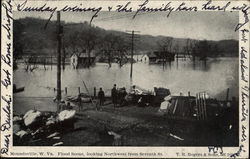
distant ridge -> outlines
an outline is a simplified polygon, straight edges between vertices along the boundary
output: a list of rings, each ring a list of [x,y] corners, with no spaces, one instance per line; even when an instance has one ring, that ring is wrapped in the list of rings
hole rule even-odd
[[[16,41],[21,44],[24,50],[32,50],[28,52],[24,51],[23,55],[24,54],[35,54],[39,53],[39,55],[53,54],[56,53],[56,21],[50,21],[46,29],[44,29],[44,25],[45,25],[47,21],[43,19],[33,18],[24,18],[22,19],[14,20],[14,45]],[[209,40],[208,44],[212,46],[216,46],[218,50],[218,56],[238,56],[238,41],[236,40],[231,39],[227,40],[213,41]],[[136,53],[140,52],[151,51],[157,50],[158,48],[157,42],[161,40],[167,36],[138,35],[139,39],[135,43],[135,47]],[[87,22],[83,23],[69,23],[61,22],[64,26],[64,38],[68,38],[69,36],[79,32],[81,29],[85,29],[90,27]],[[128,36],[126,32],[117,31],[113,30],[106,30],[99,27],[92,26],[96,33],[96,34],[100,40],[104,35],[109,34],[116,35],[123,38],[126,43],[130,44]],[[173,46],[178,45],[180,51],[186,46],[187,39],[183,38],[173,38]],[[95,49],[99,49],[97,45]]]

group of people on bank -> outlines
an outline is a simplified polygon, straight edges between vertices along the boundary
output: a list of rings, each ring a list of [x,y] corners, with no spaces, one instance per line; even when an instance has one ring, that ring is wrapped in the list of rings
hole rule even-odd
[[[112,102],[114,106],[114,108],[118,106],[118,104],[122,105],[124,103],[125,99],[124,99],[127,94],[125,87],[121,88],[118,90],[116,86],[116,84],[114,84],[112,89],[111,90],[111,96]],[[100,107],[104,105],[105,98],[105,94],[102,88],[100,88],[97,96],[99,101],[99,105]]]
[[[132,90],[128,94],[125,87],[119,88],[118,89],[116,84],[114,84],[112,89],[111,90],[111,100],[114,107],[114,108],[120,106],[124,106],[127,104],[131,97],[131,95],[136,94],[135,86],[132,86]],[[106,100],[105,93],[102,87],[100,87],[98,92],[97,95],[97,96],[95,94],[95,88],[94,91],[94,97],[95,97],[97,97],[96,110],[97,109],[102,109],[102,106],[104,106],[105,98]],[[89,101],[87,102],[92,102],[94,105],[92,98],[90,97],[83,97],[82,94],[79,94],[75,100],[75,103],[76,101],[79,108],[79,111],[83,110],[83,103],[86,102],[86,99],[89,98]],[[61,101],[58,108],[60,112],[61,111],[64,110],[73,109],[73,107],[71,106],[69,101],[67,101],[61,100]]]
[[[136,98],[133,97],[137,94],[139,94],[142,92],[138,92],[138,90],[135,85],[133,85],[131,90],[128,94],[125,87],[119,88],[118,89],[116,84],[114,84],[112,89],[111,90],[111,100],[114,107],[114,108],[120,106],[124,106],[128,104],[130,102],[134,102],[132,101]],[[98,105],[101,110],[101,108],[104,104],[105,98],[105,94],[102,88],[100,88],[97,95],[98,100],[97,107]]]

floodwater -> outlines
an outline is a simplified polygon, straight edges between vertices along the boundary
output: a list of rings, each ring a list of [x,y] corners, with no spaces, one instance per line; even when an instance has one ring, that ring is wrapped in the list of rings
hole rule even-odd
[[[226,99],[226,92],[227,88],[230,88],[229,97],[238,96],[239,85],[238,84],[239,80],[238,71],[238,58],[226,58],[208,59],[205,66],[204,62],[197,61],[194,66],[193,61],[187,60],[178,60],[178,63],[175,61],[170,64],[168,64],[164,67],[160,64],[151,64],[140,62],[134,63],[133,68],[133,78],[130,80],[130,64],[127,64],[121,67],[117,64],[113,63],[111,68],[105,63],[96,63],[96,65],[89,68],[74,69],[69,65],[67,65],[64,71],[62,69],[62,95],[65,96],[65,87],[67,87],[67,95],[77,95],[79,86],[81,92],[87,92],[82,81],[84,81],[87,86],[89,92],[92,94],[95,86],[98,90],[101,86],[104,90],[106,95],[109,95],[113,84],[117,84],[118,88],[125,87],[128,91],[132,85],[136,85],[147,90],[153,90],[153,87],[164,87],[170,89],[171,94],[180,94],[187,95],[189,91],[194,95],[199,92],[203,92],[205,91],[212,97],[222,100]],[[44,65],[39,65],[39,67],[31,72],[26,72],[24,68],[24,64],[19,64],[19,68],[14,73],[14,82],[18,87],[25,86],[25,91],[20,93],[15,94],[15,97],[55,97],[57,93],[53,91],[56,87],[56,81],[57,74],[56,65],[52,66],[46,66],[47,70],[44,70]]]

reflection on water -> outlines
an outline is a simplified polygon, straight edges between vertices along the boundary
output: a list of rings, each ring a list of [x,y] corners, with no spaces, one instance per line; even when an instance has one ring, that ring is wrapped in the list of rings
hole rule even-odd
[[[162,65],[151,64],[151,65],[144,63],[134,63],[133,79],[131,81],[129,76],[130,70],[130,63],[120,68],[117,64],[113,64],[110,69],[107,64],[101,63],[97,63],[94,67],[74,70],[68,65],[64,71],[62,71],[62,90],[67,86],[68,95],[77,95],[79,86],[82,92],[86,92],[83,83],[83,79],[92,94],[94,87],[98,88],[102,86],[108,96],[113,85],[115,82],[118,87],[126,87],[128,91],[132,83],[148,90],[153,90],[153,87],[164,87],[169,88],[172,94],[178,94],[181,92],[186,95],[189,90],[193,96],[196,92],[207,91],[212,96],[221,99],[225,99],[226,93],[226,89],[230,87],[230,97],[234,96],[238,96],[238,58],[219,58],[217,59],[209,59],[205,67],[203,62],[196,62],[194,66],[193,61],[187,60],[185,61],[179,60],[178,63],[174,62],[170,64],[166,64],[164,69]],[[56,66],[47,66],[46,72],[43,65],[32,72],[25,72],[22,65],[20,65],[18,70],[14,71],[14,83],[18,86],[25,86],[25,91],[21,93],[16,94],[16,96],[35,97],[54,97],[55,95],[53,88],[56,88]]]

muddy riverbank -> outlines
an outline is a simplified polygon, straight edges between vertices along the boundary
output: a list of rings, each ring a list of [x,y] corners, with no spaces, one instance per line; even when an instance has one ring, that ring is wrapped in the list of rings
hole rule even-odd
[[[160,116],[157,112],[159,108],[157,107],[140,107],[133,105],[122,107],[114,108],[110,101],[106,101],[102,109],[97,111],[92,103],[84,103],[83,110],[79,111],[77,106],[73,107],[77,111],[76,116],[76,121],[74,124],[74,129],[65,130],[55,139],[31,140],[24,145],[49,146],[57,143],[61,143],[61,146],[208,146],[221,144],[224,146],[231,146],[237,144],[237,133],[233,130],[225,132],[216,131],[214,128],[216,127],[216,123],[199,123],[194,120],[167,119],[165,116]]]

